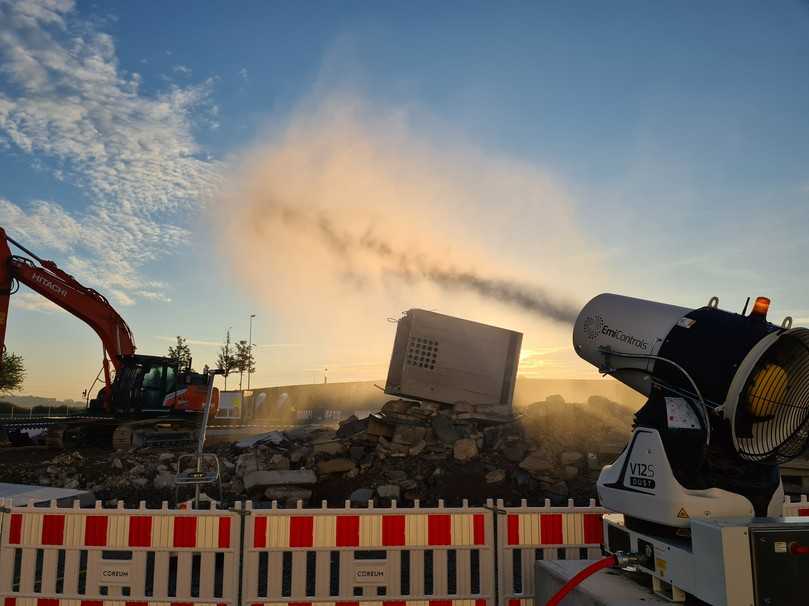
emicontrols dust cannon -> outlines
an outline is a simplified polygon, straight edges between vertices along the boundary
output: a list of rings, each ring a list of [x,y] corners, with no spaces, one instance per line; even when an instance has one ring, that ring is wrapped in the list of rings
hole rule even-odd
[[[606,517],[607,550],[638,553],[642,569],[654,576],[656,589],[677,600],[688,593],[715,605],[804,604],[807,597],[790,597],[805,581],[809,568],[809,524],[796,519],[775,518],[782,514],[783,494],[778,465],[803,453],[809,442],[809,329],[792,327],[789,317],[780,326],[767,322],[769,300],[759,296],[749,314],[721,311],[715,297],[704,308],[692,309],[604,293],[586,304],[575,323],[573,341],[576,352],[597,368],[649,397],[637,415],[631,440],[617,460],[601,471],[597,489],[602,505],[624,516]]]

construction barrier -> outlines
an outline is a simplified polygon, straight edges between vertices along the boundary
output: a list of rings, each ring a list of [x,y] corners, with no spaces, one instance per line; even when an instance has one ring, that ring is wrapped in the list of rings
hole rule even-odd
[[[793,501],[789,496],[785,497],[783,516],[809,516],[809,500],[807,499],[807,495],[800,495],[797,501]]]
[[[133,606],[144,606],[156,604],[216,604],[220,606],[237,606],[241,523],[239,514],[227,511],[190,511],[162,509],[146,509],[142,503],[140,509],[102,509],[98,502],[95,509],[47,507],[9,507],[4,515],[0,543],[0,595],[5,599],[4,606],[79,606],[107,606],[103,603]]]
[[[439,500],[438,508],[398,508],[351,508],[349,503],[342,509],[256,509],[248,502],[245,522],[242,603],[246,605],[279,604],[342,606],[495,606],[494,530],[492,511],[481,507],[446,508]]]
[[[379,508],[370,503],[366,509],[353,507],[309,509],[279,509],[274,502],[265,509],[251,502],[231,510],[149,509],[101,508],[61,507],[9,506],[0,509],[0,606],[377,606],[533,606],[533,567],[536,560],[600,558],[605,510],[591,501],[588,507],[552,507],[548,501],[541,507],[505,507],[502,501],[489,501],[485,507],[445,507],[440,500],[438,507]],[[784,516],[809,516],[809,500],[805,494],[797,500],[784,499]]]
[[[502,501],[496,502],[497,522],[498,590],[499,606],[532,606],[534,599],[534,564],[535,560],[588,559],[600,557],[603,538],[602,515],[607,512],[591,499],[589,507],[578,507],[570,500],[567,507],[552,507],[547,499],[543,507],[528,507],[525,501],[518,507],[504,507]]]

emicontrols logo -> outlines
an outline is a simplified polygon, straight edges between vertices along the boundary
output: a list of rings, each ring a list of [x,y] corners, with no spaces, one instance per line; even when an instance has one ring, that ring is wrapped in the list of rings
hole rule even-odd
[[[593,317],[588,317],[584,319],[583,329],[588,339],[596,340],[600,334],[609,337],[623,343],[629,344],[647,352],[649,345],[648,341],[636,337],[628,334],[619,329],[614,329],[607,325],[602,316],[597,315]]]
[[[583,327],[586,335],[590,340],[595,340],[601,332],[605,325],[605,323],[602,316],[596,315],[598,316],[585,318]]]

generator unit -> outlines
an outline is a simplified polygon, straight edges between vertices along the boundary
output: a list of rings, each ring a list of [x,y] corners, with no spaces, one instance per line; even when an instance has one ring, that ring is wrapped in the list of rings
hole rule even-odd
[[[522,333],[420,309],[411,309],[399,320],[384,392],[393,396],[446,403],[466,402],[478,405],[489,405],[497,409],[510,411],[511,407],[522,341]]]

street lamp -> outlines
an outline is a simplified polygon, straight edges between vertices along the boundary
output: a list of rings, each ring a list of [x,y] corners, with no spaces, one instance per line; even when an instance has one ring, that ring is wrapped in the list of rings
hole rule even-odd
[[[249,319],[249,349],[250,357],[252,360],[252,326],[253,320],[256,316],[256,314],[250,314]],[[250,376],[252,372],[251,364],[248,364],[248,368],[247,370],[248,374],[247,381],[247,389],[250,390]]]

